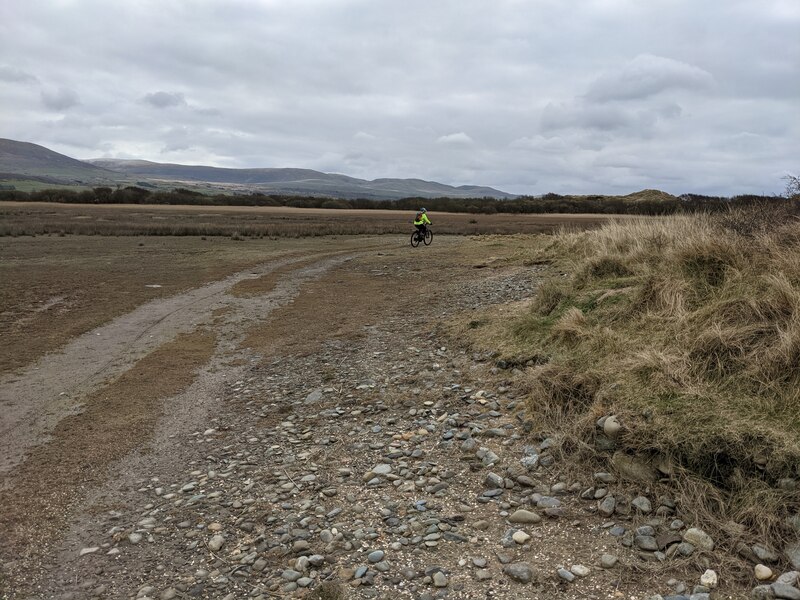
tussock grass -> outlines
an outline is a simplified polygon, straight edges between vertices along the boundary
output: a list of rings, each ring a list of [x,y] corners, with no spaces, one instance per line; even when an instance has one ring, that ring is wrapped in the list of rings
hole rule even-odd
[[[620,449],[635,455],[671,461],[680,477],[679,491],[687,505],[708,523],[738,522],[762,540],[796,537],[787,520],[800,510],[800,486],[781,486],[782,478],[800,478],[800,220],[786,212],[776,215],[761,206],[752,213],[682,216],[612,224],[590,232],[557,234],[536,248],[529,262],[551,261],[570,276],[557,276],[541,286],[532,302],[511,323],[483,319],[488,324],[471,332],[473,339],[500,340],[500,355],[516,365],[515,355],[542,357],[548,362],[530,367],[524,372],[530,411],[540,427],[563,432],[573,448],[583,448],[598,432],[594,424],[599,416],[617,413],[624,427],[618,442]]]

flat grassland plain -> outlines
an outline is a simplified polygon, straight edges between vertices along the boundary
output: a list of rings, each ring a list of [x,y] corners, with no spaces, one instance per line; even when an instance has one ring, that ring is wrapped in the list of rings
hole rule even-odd
[[[0,202],[0,235],[22,235],[54,233],[97,235],[230,235],[295,237],[316,235],[410,233],[413,215],[406,211],[337,209],[309,209],[286,207],[135,205],[94,205],[12,202]],[[587,228],[599,225],[611,219],[630,219],[630,216],[587,214],[498,214],[432,213],[435,232],[445,234],[538,233],[552,231],[561,227]]]
[[[506,540],[508,513],[528,504],[532,490],[574,489],[578,482],[547,471],[525,480],[530,489],[506,479],[504,497],[484,496],[489,463],[465,462],[460,435],[478,422],[492,434],[480,440],[513,468],[530,442],[515,411],[515,395],[491,361],[462,349],[441,325],[468,312],[526,301],[538,286],[539,266],[525,263],[525,248],[539,241],[533,233],[559,227],[590,228],[613,217],[593,215],[432,215],[436,234],[432,246],[411,249],[409,215],[397,212],[226,207],[74,206],[3,203],[0,249],[0,506],[0,598],[156,597],[253,598],[294,597],[413,598],[444,584],[452,598],[620,598],[641,598],[665,586],[668,568],[645,582],[632,550],[605,533],[603,517],[584,512],[576,495],[561,496],[544,522],[528,513],[525,528],[536,544]],[[558,565],[590,564],[592,573],[568,585],[555,573]],[[603,554],[622,557],[614,569],[595,568]],[[508,561],[530,563],[534,569],[502,570]]]

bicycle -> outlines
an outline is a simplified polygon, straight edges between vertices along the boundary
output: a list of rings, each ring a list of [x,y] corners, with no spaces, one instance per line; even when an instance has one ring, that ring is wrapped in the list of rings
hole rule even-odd
[[[423,234],[423,232],[419,230],[415,230],[412,234],[411,239],[411,247],[418,247],[421,241],[427,246],[431,244],[433,237],[431,229],[426,227]]]

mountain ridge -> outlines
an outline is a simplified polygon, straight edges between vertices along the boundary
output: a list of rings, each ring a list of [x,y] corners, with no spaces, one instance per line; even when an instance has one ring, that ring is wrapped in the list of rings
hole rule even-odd
[[[465,198],[488,197],[508,200],[517,196],[487,186],[469,185],[456,186],[415,178],[382,178],[367,180],[336,173],[328,173],[302,168],[254,168],[242,169],[158,162],[136,159],[111,159],[105,158],[78,160],[33,143],[0,138],[0,180],[27,178],[44,182],[77,185],[128,185],[150,183],[157,187],[197,187],[220,193],[240,193],[253,192],[294,195],[321,196],[346,199],[359,198],[390,200],[409,197],[442,197]]]
[[[87,163],[138,177],[146,177],[151,179],[235,184],[242,185],[273,186],[280,184],[290,185],[292,190],[313,195],[321,193],[342,197],[367,197],[379,195],[395,198],[422,195],[433,197],[440,196],[512,198],[516,196],[490,187],[470,185],[456,186],[415,178],[379,178],[372,180],[361,179],[338,173],[326,173],[310,169],[294,168],[251,168],[241,169],[121,159],[87,159]]]
[[[53,151],[45,147],[32,143],[0,138],[0,177],[7,179],[12,176],[21,177],[27,176],[55,183],[71,183],[80,181],[101,182],[106,180],[110,181],[117,177],[115,173],[101,167],[87,163]]]

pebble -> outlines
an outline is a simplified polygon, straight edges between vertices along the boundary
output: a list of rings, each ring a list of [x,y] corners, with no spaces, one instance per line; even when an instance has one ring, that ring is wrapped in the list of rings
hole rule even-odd
[[[490,488],[500,488],[504,487],[504,481],[503,477],[493,472],[489,472],[486,477],[485,484]]]
[[[777,578],[776,582],[795,586],[796,587],[800,587],[800,572],[796,571],[790,571],[782,574]]]
[[[527,584],[534,580],[535,573],[533,569],[528,563],[519,562],[505,565],[502,572],[511,579],[520,583]]]
[[[799,589],[787,584],[775,582],[771,586],[771,590],[776,598],[787,600],[800,600],[800,589]]]
[[[751,547],[751,549],[758,559],[764,563],[773,563],[777,562],[780,558],[778,554],[773,550],[763,545],[756,544]]]
[[[574,581],[575,575],[570,571],[562,567],[563,568],[558,568],[557,573],[559,577],[568,582]]]
[[[618,419],[615,415],[609,415],[604,421],[602,427],[604,432],[608,437],[612,438],[616,438],[621,428],[621,425]]]
[[[512,536],[512,538],[516,543],[521,545],[525,543],[532,537],[524,531],[518,530]]]
[[[616,499],[610,495],[606,495],[598,505],[598,510],[599,514],[605,517],[610,517],[614,513],[616,505]]]
[[[711,551],[714,549],[714,541],[709,535],[700,529],[696,528],[689,528],[683,535],[683,540],[702,550]]]
[[[754,573],[757,580],[762,581],[770,580],[773,576],[773,571],[768,567],[762,564],[757,564],[754,569]]]
[[[650,551],[654,552],[658,550],[658,545],[655,538],[653,536],[645,535],[638,535],[634,537],[634,541],[637,547],[643,550]]]
[[[631,503],[633,507],[637,509],[637,511],[643,514],[649,514],[652,510],[651,502],[646,497],[640,496],[634,499]]]
[[[208,543],[208,548],[213,551],[219,551],[225,542],[225,538],[222,535],[218,534],[212,537]]]
[[[367,557],[370,563],[375,563],[379,562],[384,559],[385,554],[384,551],[376,550],[377,551],[370,552]]]
[[[392,466],[389,464],[380,464],[375,466],[371,470],[373,474],[380,475],[384,475],[388,474],[392,472]]]
[[[578,577],[585,577],[589,575],[590,569],[585,566],[579,564],[577,565],[573,565],[569,568],[571,572]]]
[[[771,585],[759,585],[754,588],[751,592],[751,597],[755,600],[771,600],[775,597]]]
[[[717,588],[718,583],[718,576],[716,572],[712,569],[708,569],[700,576],[700,584],[705,587],[711,589]]]
[[[288,569],[281,572],[281,577],[286,580],[292,582],[296,581],[302,577],[302,573],[298,571],[292,569]]]
[[[542,521],[542,517],[534,512],[523,509],[520,509],[516,511],[508,518],[509,522],[517,524],[535,524]]]
[[[600,563],[602,568],[607,569],[613,568],[617,564],[618,560],[619,560],[617,556],[609,554],[604,554],[601,556]]]
[[[440,571],[438,571],[433,574],[432,578],[434,586],[440,588],[447,587],[448,583],[448,579],[444,573]]]
[[[490,449],[482,447],[476,452],[476,455],[481,461],[484,466],[489,467],[500,461],[500,457]]]

